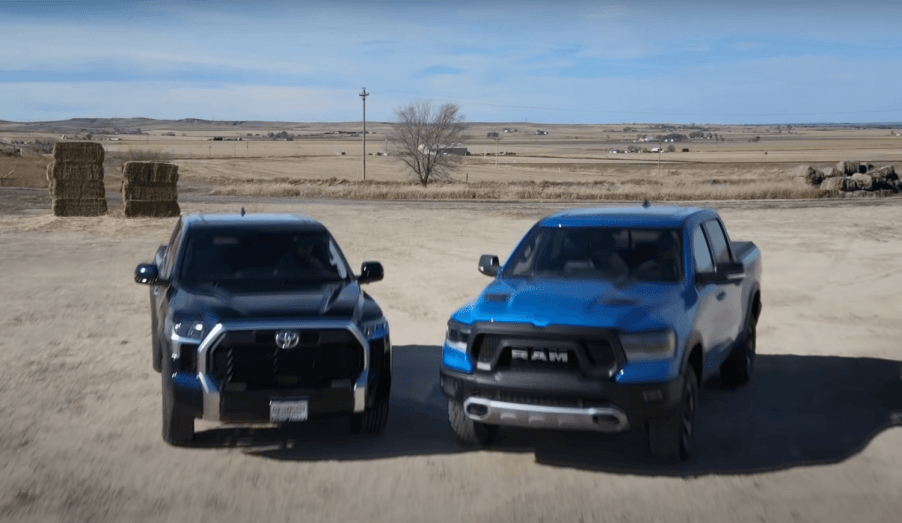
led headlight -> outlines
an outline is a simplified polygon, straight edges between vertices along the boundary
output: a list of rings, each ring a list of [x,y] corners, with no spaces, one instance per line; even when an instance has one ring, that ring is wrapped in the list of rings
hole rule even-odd
[[[367,339],[378,339],[383,338],[388,335],[388,321],[384,318],[380,318],[380,319],[363,323],[362,327],[364,334]]]
[[[202,340],[205,333],[204,323],[199,319],[183,318],[176,318],[172,320],[167,319],[166,325],[164,325],[164,329],[169,333],[172,340],[178,342],[198,341]]]
[[[446,333],[445,345],[451,348],[462,352],[466,352],[469,339],[471,332],[471,327],[454,321],[449,321]]]
[[[675,333],[669,329],[665,330],[634,333],[622,333],[619,337],[622,348],[628,361],[650,361],[670,359],[674,356],[676,345]]]
[[[468,374],[473,372],[473,363],[467,351],[468,342],[471,334],[471,327],[454,321],[449,321],[442,353],[442,364],[447,368]]]

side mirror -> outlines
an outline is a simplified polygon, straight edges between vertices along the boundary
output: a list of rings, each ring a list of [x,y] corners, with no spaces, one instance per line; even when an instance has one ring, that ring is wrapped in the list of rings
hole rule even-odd
[[[374,282],[382,280],[384,276],[384,272],[383,267],[380,262],[370,261],[368,262],[364,262],[361,267],[361,273],[358,279],[358,283],[362,284]]]
[[[145,263],[137,266],[134,277],[136,283],[150,285],[157,284],[159,275],[158,272],[158,267],[154,264]]]
[[[482,274],[493,277],[497,275],[500,269],[500,265],[498,257],[494,255],[482,255],[479,260],[478,269]]]

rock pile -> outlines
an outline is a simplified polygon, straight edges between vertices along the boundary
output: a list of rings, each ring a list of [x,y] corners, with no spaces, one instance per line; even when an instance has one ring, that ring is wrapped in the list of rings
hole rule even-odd
[[[872,192],[885,191],[889,193],[902,193],[902,185],[893,165],[889,165],[878,168],[868,162],[850,161],[839,161],[835,166],[831,166],[822,170],[813,168],[809,165],[802,165],[796,168],[794,172],[795,178],[811,186],[830,191],[843,192],[867,191]]]
[[[101,144],[90,142],[56,142],[53,152],[53,161],[48,165],[47,172],[52,211],[55,216],[99,216],[107,213],[107,204],[105,196],[103,163],[104,159],[104,150]]]
[[[180,210],[177,200],[178,165],[159,162],[133,162],[125,162],[122,167],[124,179],[122,187],[122,193],[124,205],[124,213],[126,217],[170,217],[179,216]]]

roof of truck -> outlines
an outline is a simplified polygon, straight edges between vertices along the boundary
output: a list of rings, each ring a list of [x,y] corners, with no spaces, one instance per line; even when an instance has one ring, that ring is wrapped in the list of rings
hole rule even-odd
[[[244,225],[270,227],[291,226],[300,226],[306,228],[325,228],[320,222],[307,216],[300,214],[276,213],[228,213],[218,213],[214,214],[191,214],[183,217],[183,223],[187,226],[233,226],[240,227]]]
[[[686,207],[649,205],[648,207],[638,206],[619,206],[573,209],[554,214],[543,219],[540,224],[547,227],[598,226],[654,227],[680,227],[694,216],[713,216],[717,213],[712,209]]]

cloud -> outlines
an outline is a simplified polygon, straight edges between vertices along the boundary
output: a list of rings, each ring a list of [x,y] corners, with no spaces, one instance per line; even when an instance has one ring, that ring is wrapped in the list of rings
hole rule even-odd
[[[458,68],[443,66],[432,66],[421,70],[413,74],[413,78],[426,78],[444,75],[455,75],[463,73],[463,70]]]

